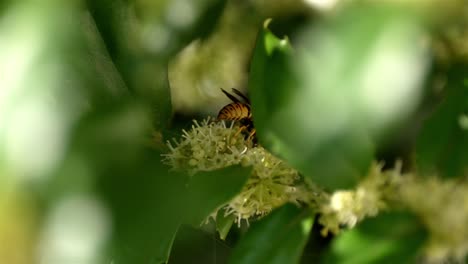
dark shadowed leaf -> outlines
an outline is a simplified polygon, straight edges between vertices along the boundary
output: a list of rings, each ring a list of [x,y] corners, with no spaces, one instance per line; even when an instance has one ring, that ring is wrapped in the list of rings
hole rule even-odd
[[[216,229],[218,232],[221,240],[225,240],[233,224],[235,219],[234,215],[230,214],[229,215],[225,215],[225,210],[223,209],[224,210],[219,210],[216,217]]]
[[[119,0],[104,0],[100,1],[88,0],[86,4],[90,15],[87,23],[87,29],[95,28],[100,35],[95,42],[89,41],[93,61],[95,61],[101,78],[107,82],[111,80],[118,80],[118,85],[107,85],[113,94],[126,95],[131,94],[147,101],[153,108],[153,125],[158,131],[167,129],[172,113],[170,92],[167,73],[167,65],[170,58],[193,40],[208,36],[216,26],[226,3],[226,0],[176,1],[154,1],[146,2]]]
[[[354,229],[347,231],[339,236],[332,242],[331,249],[326,256],[325,263],[342,264],[393,263],[415,263],[417,255],[426,238],[426,233],[421,224],[414,216],[404,213],[387,213],[371,219],[366,220]]]
[[[186,221],[191,224],[198,225],[211,213],[217,208],[227,202],[241,191],[242,187],[250,174],[251,169],[238,166],[233,166],[228,168],[207,172],[200,172],[194,175],[190,180],[187,187],[187,215]]]
[[[169,172],[167,167],[161,164],[161,153],[147,147],[147,142],[151,132],[150,112],[144,103],[128,98],[119,103],[95,105],[90,112],[79,120],[71,139],[69,149],[61,169],[47,184],[47,199],[56,199],[75,193],[97,192],[109,209],[112,216],[111,239],[108,246],[107,258],[117,264],[124,263],[146,263],[151,262],[162,263],[167,261],[175,234],[183,218],[183,209],[186,204],[186,175]]]
[[[279,264],[286,263],[298,263],[304,247],[306,243],[313,224],[314,215],[307,210],[301,210],[294,205],[288,204],[278,209],[260,221],[252,224],[246,235],[241,239],[236,247],[230,260],[230,263],[254,264],[258,263],[269,264],[275,263]]]
[[[149,149],[141,158],[130,166],[126,164],[120,166],[116,165],[113,169],[108,169],[106,174],[100,181],[99,186],[102,190],[103,196],[111,208],[115,222],[112,242],[108,256],[115,264],[134,263],[165,263],[168,259],[173,241],[176,233],[183,220],[183,214],[186,203],[185,190],[186,176],[181,174],[169,173],[167,168],[160,163],[160,154]]]
[[[95,20],[98,28],[101,34],[112,59],[117,62],[130,52],[125,45],[128,37],[132,37],[125,31],[137,26],[151,26],[155,23],[164,29],[171,29],[171,45],[167,47],[163,53],[159,54],[161,59],[166,60],[177,52],[191,41],[197,38],[203,38],[209,35],[214,29],[227,1],[223,0],[207,0],[195,1],[191,4],[181,5],[177,6],[169,1],[165,0],[149,4],[139,3],[135,4],[125,0],[105,0],[97,1],[87,0],[86,2],[88,9]],[[194,17],[185,17],[183,11],[190,12],[194,12]],[[134,24],[136,18],[140,24]],[[118,68],[126,66],[118,64]],[[139,38],[133,41],[141,41]],[[181,13],[170,13],[177,11]],[[170,17],[165,20],[164,17]]]
[[[447,89],[445,98],[425,122],[416,145],[416,157],[419,169],[426,175],[430,175],[436,173],[442,176],[451,177],[461,176],[468,166],[468,85],[463,83],[463,80],[466,76],[465,66],[456,67],[449,73],[446,88]]]
[[[216,238],[216,234],[211,233],[200,229],[201,228],[194,227],[187,225],[182,225],[179,230],[173,246],[171,256],[168,263],[171,264],[204,263],[211,264],[222,264],[227,262],[227,258],[231,250],[231,245],[227,244],[227,243]]]

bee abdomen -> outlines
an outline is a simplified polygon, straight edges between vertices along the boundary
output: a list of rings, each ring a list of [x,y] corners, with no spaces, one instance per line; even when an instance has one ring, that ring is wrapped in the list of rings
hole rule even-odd
[[[246,118],[250,118],[251,116],[250,110],[249,106],[246,105],[241,103],[232,103],[227,105],[221,109],[218,115],[218,119],[223,120],[232,120],[237,121]]]

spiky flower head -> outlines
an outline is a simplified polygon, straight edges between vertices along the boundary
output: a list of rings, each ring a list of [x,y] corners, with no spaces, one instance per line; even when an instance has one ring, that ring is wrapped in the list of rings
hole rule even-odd
[[[236,217],[238,224],[242,220],[248,220],[253,217],[261,216],[286,203],[306,204],[314,208],[320,215],[319,221],[323,226],[323,234],[330,232],[339,233],[342,227],[352,228],[366,218],[376,216],[380,211],[395,208],[405,208],[419,216],[429,232],[429,240],[426,247],[425,255],[430,263],[441,263],[448,260],[454,260],[462,263],[468,255],[468,185],[467,181],[444,180],[434,177],[430,178],[422,177],[415,172],[402,173],[400,161],[393,169],[384,170],[383,165],[375,162],[371,165],[368,174],[353,190],[338,190],[332,193],[327,193],[317,186],[305,179],[284,161],[276,157],[260,146],[256,145],[239,132],[239,124],[206,119],[199,124],[196,120],[190,131],[183,131],[182,139],[168,144],[170,151],[164,155],[164,161],[175,169],[188,171],[191,176],[200,171],[211,171],[234,165],[248,166],[253,168],[250,176],[240,193],[227,203],[219,208]]]
[[[252,166],[252,172],[240,193],[224,206],[227,214],[234,214],[239,224],[242,219],[247,220],[252,217],[265,215],[274,209],[286,203],[291,202],[297,204],[315,204],[317,199],[321,199],[323,193],[319,188],[303,179],[295,169],[260,146],[253,144],[252,140],[239,133],[240,126],[232,121],[228,126],[225,121],[213,121],[209,118],[200,123],[196,121],[189,131],[184,130],[181,141],[174,140],[174,143],[167,143],[171,151],[164,156],[164,161],[175,169],[186,170],[192,175],[200,171],[210,171],[234,165]]]

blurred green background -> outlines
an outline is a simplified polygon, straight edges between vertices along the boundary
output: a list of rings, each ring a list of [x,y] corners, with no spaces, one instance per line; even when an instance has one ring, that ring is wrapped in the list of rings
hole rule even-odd
[[[213,222],[200,228],[199,223],[220,204],[235,195],[245,181],[246,169],[230,168],[218,173],[224,177],[222,182],[208,172],[187,188],[187,175],[170,171],[161,161],[161,154],[167,152],[164,141],[181,135],[181,128],[189,128],[191,119],[216,114],[228,101],[219,89],[234,87],[249,93],[259,142],[320,185],[331,190],[355,186],[373,159],[384,160],[391,166],[396,158],[403,158],[407,167],[452,178],[461,177],[468,167],[468,67],[468,5],[462,0],[349,1],[327,0],[296,0],[292,1],[228,0],[68,0],[14,0],[0,3],[0,263],[114,263],[187,263],[226,263],[230,256],[233,263],[255,263],[259,258],[266,263],[283,263],[284,257],[294,262],[317,263],[330,239],[318,236],[319,228],[292,208],[285,207],[257,226],[253,225],[251,237],[245,225],[232,230],[224,242],[220,239]],[[271,243],[278,238],[270,236],[283,225],[268,227],[273,223],[287,221],[293,215],[310,224],[306,239],[300,236],[299,226],[286,226],[292,230],[284,240],[292,247]],[[278,258],[265,259],[247,254],[259,246],[266,256],[281,249]],[[267,28],[264,23],[267,18],[273,18]],[[242,237],[246,242],[236,247]]]

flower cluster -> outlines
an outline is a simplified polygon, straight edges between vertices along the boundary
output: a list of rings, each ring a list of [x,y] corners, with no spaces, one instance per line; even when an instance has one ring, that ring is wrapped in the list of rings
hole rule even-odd
[[[354,190],[342,190],[336,191],[330,195],[327,203],[322,204],[320,210],[321,214],[319,221],[324,227],[321,234],[326,235],[329,231],[335,234],[339,233],[341,227],[353,228],[359,222],[366,218],[375,216],[383,209],[388,208],[387,201],[388,195],[393,194],[392,189],[397,183],[401,181],[401,164],[397,163],[396,169],[383,171],[383,165],[373,162],[367,176],[363,180]]]
[[[247,220],[252,217],[265,215],[274,209],[286,203],[291,202],[297,204],[315,204],[317,200],[322,198],[322,192],[319,188],[303,179],[296,170],[289,166],[282,160],[276,157],[260,146],[253,144],[252,140],[246,139],[244,135],[239,132],[240,126],[234,122],[227,126],[225,121],[212,121],[208,118],[200,123],[195,121],[190,131],[183,131],[183,138],[179,141],[174,140],[175,144],[169,143],[170,153],[164,155],[164,161],[176,169],[182,169],[187,171],[192,175],[199,171],[210,171],[238,164],[245,166],[252,166],[252,173],[240,193],[224,206],[226,213],[235,215],[238,223],[242,220]]]
[[[313,207],[320,215],[319,222],[323,227],[322,234],[326,235],[329,231],[337,235],[343,227],[351,228],[366,218],[376,216],[381,210],[391,210],[395,208],[405,208],[419,217],[429,232],[429,240],[426,247],[425,256],[428,261],[439,263],[446,260],[462,260],[468,256],[468,182],[423,177],[413,173],[401,173],[401,162],[397,162],[393,169],[384,170],[383,165],[374,162],[370,168],[366,177],[353,190],[338,190],[330,194],[304,178],[284,161],[276,157],[260,146],[256,145],[241,133],[239,125],[233,122],[228,125],[223,121],[213,121],[208,118],[200,123],[196,121],[189,131],[184,130],[182,139],[168,144],[170,152],[164,155],[164,161],[175,169],[188,171],[192,175],[200,171],[211,171],[234,165],[248,166],[253,168],[250,176],[240,193],[227,203],[219,208],[235,216],[237,222],[264,215],[287,202]]]
[[[176,169],[181,170],[186,170],[192,175],[200,171],[211,171],[237,164],[249,165],[247,151],[252,148],[253,143],[244,139],[242,134],[238,133],[239,127],[232,122],[228,127],[224,121],[216,122],[211,122],[209,117],[200,123],[195,120],[190,131],[183,130],[182,140],[178,141],[173,138],[174,144],[168,141],[168,145],[170,152],[164,155],[164,162]]]
[[[325,235],[328,231],[337,234],[343,226],[351,228],[361,221],[368,217],[376,216],[382,210],[397,208],[405,208],[419,217],[429,233],[429,239],[426,244],[423,257],[430,263],[443,263],[448,260],[455,261],[455,263],[464,263],[464,259],[468,256],[468,182],[461,180],[442,180],[436,177],[427,178],[413,173],[401,173],[401,162],[398,162],[392,170],[382,170],[383,166],[376,163],[372,165],[367,176],[354,190],[336,191],[330,195],[327,203],[323,204],[320,210],[322,214],[318,221],[325,227],[321,232]]]
[[[454,180],[442,180],[436,177],[426,178],[421,178],[413,177],[406,180],[404,185],[402,185],[398,194],[402,204],[419,216],[429,232],[429,240],[426,247],[425,254],[430,262],[441,263],[448,259],[453,260],[458,263],[463,263],[468,254],[468,184],[466,181]]]

